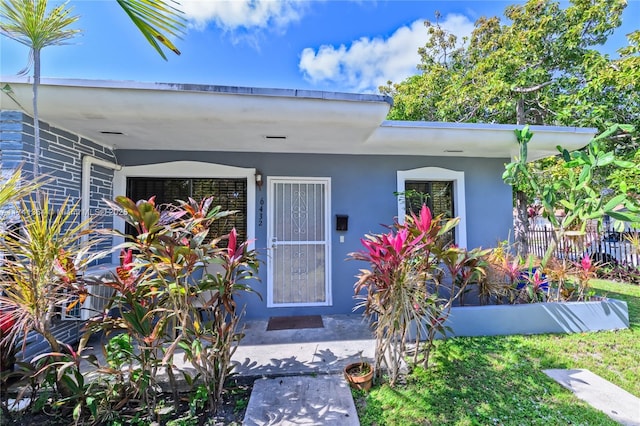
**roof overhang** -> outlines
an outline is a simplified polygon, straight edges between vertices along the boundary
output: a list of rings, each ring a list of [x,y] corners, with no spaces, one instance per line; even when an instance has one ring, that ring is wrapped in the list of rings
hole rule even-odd
[[[518,153],[514,133],[515,125],[500,125],[384,121],[392,102],[388,96],[300,90],[268,89],[204,85],[49,79],[42,79],[39,89],[39,114],[42,121],[114,149],[220,151],[293,153],[362,154],[452,156],[507,158]],[[556,154],[555,145],[561,145],[570,150],[585,146],[595,133],[595,129],[531,126],[535,136],[530,143],[529,156],[533,159]],[[33,115],[31,78],[0,77],[2,109],[19,109]]]
[[[512,124],[453,123],[435,122],[384,121],[381,125],[367,141],[365,145],[381,154],[394,154],[397,146],[404,153],[413,155],[421,153],[425,155],[502,158],[513,158],[519,155],[519,148],[514,131],[524,126]],[[529,125],[530,129],[534,135],[528,145],[528,160],[532,161],[538,159],[559,154],[557,145],[571,151],[582,148],[595,136],[597,129],[589,128]]]

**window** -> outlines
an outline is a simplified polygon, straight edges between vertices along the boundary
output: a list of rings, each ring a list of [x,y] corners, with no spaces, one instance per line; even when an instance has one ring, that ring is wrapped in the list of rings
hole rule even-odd
[[[425,167],[416,169],[397,172],[397,192],[405,194],[408,190],[414,196],[408,200],[403,197],[398,197],[398,219],[402,222],[406,213],[415,209],[419,210],[424,199],[434,215],[443,214],[448,218],[457,217],[461,220],[450,237],[459,247],[466,247],[467,243],[466,228],[466,213],[464,173],[436,167]],[[419,194],[428,194],[421,198]]]
[[[454,218],[453,181],[425,181],[411,180],[405,182],[405,190],[404,194],[405,200],[405,214],[413,213],[418,215],[423,204],[426,204],[434,217],[443,215],[443,219],[449,219]],[[445,236],[445,244],[455,242],[455,227]]]
[[[127,194],[128,181],[133,178],[141,178],[150,179],[157,178],[164,179],[191,180],[195,179],[214,180],[243,180],[246,184],[246,220],[242,229],[246,229],[246,237],[249,242],[249,248],[254,249],[256,218],[256,187],[255,180],[256,168],[247,168],[194,161],[175,161],[133,166],[125,166],[114,172],[113,195]],[[125,233],[125,221],[117,215],[113,219],[114,228]],[[112,263],[119,264],[120,260],[118,254],[114,252],[112,256]],[[114,236],[112,244],[117,245],[123,242],[121,237]]]
[[[213,204],[221,206],[222,210],[232,210],[238,212],[234,215],[228,216],[214,222],[209,237],[212,238],[229,233],[235,227],[241,241],[247,238],[247,178],[162,178],[132,177],[127,179],[127,196],[135,201],[142,199],[147,199],[155,195],[156,205],[169,204],[174,204],[176,200],[186,200],[190,197],[199,202],[206,197],[213,196],[214,200]]]
[[[413,180],[405,182],[405,212],[408,213],[412,212],[418,214],[423,203],[427,205],[434,216],[442,214],[447,218],[452,218],[454,210],[453,201],[453,181],[417,181]]]

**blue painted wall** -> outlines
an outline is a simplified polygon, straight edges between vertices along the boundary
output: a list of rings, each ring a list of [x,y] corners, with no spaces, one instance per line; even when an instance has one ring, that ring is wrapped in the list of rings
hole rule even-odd
[[[509,237],[512,227],[512,205],[511,188],[502,182],[501,176],[506,159],[501,159],[406,156],[363,156],[307,154],[284,154],[118,150],[116,154],[120,165],[131,166],[176,161],[200,161],[240,167],[254,167],[262,173],[265,186],[257,192],[256,209],[262,198],[268,204],[266,182],[267,176],[314,177],[331,177],[332,261],[333,306],[317,308],[266,308],[267,267],[265,262],[261,271],[262,282],[254,287],[264,295],[265,302],[252,295],[245,297],[248,317],[262,317],[278,315],[321,314],[351,313],[354,305],[353,286],[358,269],[367,266],[361,262],[345,261],[349,252],[361,250],[360,239],[366,233],[385,231],[381,224],[391,224],[397,213],[397,201],[393,194],[397,187],[397,171],[426,167],[438,167],[465,172],[468,247],[489,247]],[[256,226],[256,247],[261,253],[262,259],[266,262],[265,251],[267,235],[267,214],[265,210],[262,227]],[[335,214],[349,214],[349,230],[345,232],[335,231]],[[345,243],[339,243],[339,235],[344,235]]]

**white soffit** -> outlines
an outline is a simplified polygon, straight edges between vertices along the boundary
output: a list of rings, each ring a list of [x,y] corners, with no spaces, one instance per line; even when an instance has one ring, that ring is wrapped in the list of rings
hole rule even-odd
[[[357,151],[356,145],[365,140],[378,127],[389,111],[391,100],[386,96],[348,94],[328,92],[215,86],[43,79],[39,91],[39,113],[42,120],[54,126],[80,135],[103,145],[120,149],[266,152],[338,152]],[[31,86],[25,78],[19,81],[2,78],[2,86],[8,82],[14,94],[2,94],[2,108],[20,108],[31,114]]]
[[[514,133],[515,125],[501,125],[384,121],[392,102],[387,96],[283,89],[267,89],[202,85],[76,80],[42,79],[39,91],[39,114],[43,121],[108,147],[119,149],[308,153],[455,156],[505,158],[518,154]],[[556,154],[555,145],[561,145],[571,150],[585,146],[594,134],[594,129],[531,126],[534,136],[530,144],[529,157],[534,159]],[[11,93],[2,93],[0,100],[3,109],[22,109],[32,115],[32,89],[29,78],[1,77],[0,86],[10,85]]]
[[[385,121],[368,140],[366,146],[382,154],[402,153],[412,155],[456,156],[468,157],[511,158],[519,155],[519,147],[513,130],[524,126],[497,124],[460,123],[390,121]],[[533,160],[557,154],[556,146],[560,145],[570,151],[584,147],[595,135],[597,129],[553,126],[529,126],[534,136],[529,143],[528,152],[528,159]]]

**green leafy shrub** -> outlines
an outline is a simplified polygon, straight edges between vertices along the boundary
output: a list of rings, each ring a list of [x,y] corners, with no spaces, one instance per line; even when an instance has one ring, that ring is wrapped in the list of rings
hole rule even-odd
[[[104,283],[114,289],[114,293],[104,312],[89,323],[90,332],[103,331],[107,337],[116,334],[107,345],[107,359],[110,365],[103,373],[116,377],[112,407],[125,401],[141,399],[152,418],[159,387],[155,377],[163,371],[167,374],[176,405],[179,400],[176,377],[177,371],[173,361],[177,349],[183,349],[185,358],[197,372],[193,378],[188,371],[179,371],[195,393],[200,396],[203,385],[207,390],[208,409],[215,411],[231,369],[231,357],[243,335],[238,328],[243,311],[234,300],[239,292],[254,292],[247,281],[257,278],[258,264],[256,251],[249,249],[249,241],[239,242],[235,228],[227,235],[211,237],[210,230],[214,222],[234,213],[213,205],[213,198],[206,198],[200,202],[190,199],[162,209],[152,199],[135,202],[125,197],[118,197],[110,205],[117,211],[122,211],[124,219],[134,231],[131,235],[116,234],[125,238],[125,242],[115,249],[121,250],[121,263],[113,280]],[[124,375],[120,370],[127,365],[128,374]]]

